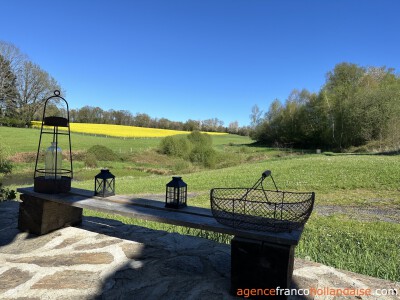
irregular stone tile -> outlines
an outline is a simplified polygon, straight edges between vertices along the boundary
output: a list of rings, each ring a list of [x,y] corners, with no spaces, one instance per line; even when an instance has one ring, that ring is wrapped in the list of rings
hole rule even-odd
[[[159,241],[164,243],[166,249],[176,251],[186,251],[190,249],[194,249],[198,250],[203,249],[209,249],[210,245],[210,241],[206,239],[193,237],[191,236],[183,235],[176,233],[170,233],[158,239]]]
[[[12,243],[20,233],[20,231],[16,228],[8,226],[9,227],[3,227],[5,228],[0,227],[0,253],[6,253],[6,246]],[[11,248],[10,246],[7,248]]]
[[[144,260],[159,258],[165,258],[170,256],[170,252],[166,250],[151,246],[146,245],[139,243],[126,243],[120,246],[124,253],[127,258],[137,260]]]
[[[178,257],[173,257],[164,261],[163,266],[159,269],[160,274],[167,276],[180,274],[184,275],[188,274],[193,275],[199,275],[204,273],[204,267],[202,262],[199,257],[195,256],[176,256]]]
[[[168,280],[162,281],[153,281],[149,280],[144,286],[143,282],[141,286],[135,285],[132,286],[132,282],[121,282],[112,289],[104,293],[96,299],[119,300],[145,299],[172,299],[177,300],[181,299],[174,295],[168,295],[170,282]]]
[[[47,256],[37,257],[28,257],[16,259],[11,259],[10,262],[18,263],[35,264],[42,267],[49,267],[68,266],[84,264],[90,264],[94,265],[101,264],[109,264],[113,262],[114,258],[111,254],[103,252],[98,253],[76,253],[64,255]]]
[[[198,299],[217,300],[223,300],[233,298],[231,299],[237,298],[227,294],[225,291],[225,293],[221,291],[215,290],[203,290],[194,297],[190,297],[187,299]]]
[[[126,231],[122,236],[122,234],[118,236],[120,238],[134,241],[148,245],[149,245],[161,248],[159,249],[165,248],[165,243],[159,240],[161,238],[169,234],[167,233],[168,232],[155,230],[156,231],[149,231],[149,229],[138,231],[137,231],[133,229],[128,231]]]
[[[144,251],[145,247],[143,244],[137,243],[124,243],[124,244],[120,246],[126,257],[130,259],[140,259],[144,257]]]
[[[52,275],[48,275],[41,279],[32,286],[32,289],[60,290],[63,289],[79,289],[81,290],[94,288],[99,286],[100,284],[99,274],[95,272],[83,271],[65,270],[67,271],[59,271]]]
[[[2,293],[10,289],[12,289],[24,283],[33,277],[34,276],[30,273],[26,271],[19,270],[18,268],[12,268],[0,274],[0,293]]]
[[[0,247],[0,253],[11,254],[20,254],[29,253],[38,249],[42,247],[52,240],[56,237],[60,236],[62,234],[56,231],[45,235],[39,236],[23,233],[19,233],[15,236],[13,241],[7,245]]]
[[[215,271],[224,276],[230,276],[231,266],[231,260],[230,253],[228,253],[220,251],[215,252],[207,255],[207,259],[208,258],[211,265],[214,269]]]
[[[105,280],[102,289],[102,296],[98,299],[121,299],[117,296],[126,293],[129,291],[137,289],[143,287],[144,284],[146,286],[152,283],[152,280],[145,280],[142,270],[130,269],[124,269],[126,270],[118,271],[113,274]],[[143,281],[148,281],[148,283],[144,283]]]
[[[11,298],[14,300],[41,300],[41,298],[34,297],[36,298],[30,297],[19,297],[17,298]]]
[[[308,289],[313,287],[317,288],[319,286],[318,283],[318,279],[313,279],[300,276],[296,275],[293,275],[291,284],[291,288],[294,289]],[[314,297],[309,295],[307,296],[302,296],[301,299],[310,300],[314,299]],[[293,297],[293,299],[298,299],[295,297]]]
[[[310,260],[302,259],[298,259],[296,258],[294,262],[294,268],[295,270],[298,269],[305,267],[317,267],[321,266],[321,264],[314,262]]]
[[[344,274],[353,280],[356,280],[361,282],[367,286],[368,286],[374,289],[396,289],[399,293],[400,291],[400,282],[392,282],[382,279],[373,277],[344,270],[340,270],[340,272]],[[400,294],[398,298],[400,299]]]
[[[71,238],[67,238],[61,243],[55,247],[53,248],[56,249],[61,249],[67,247],[76,243],[82,240],[81,238],[73,237]]]
[[[121,243],[121,240],[117,239],[112,239],[114,240],[108,240],[96,243],[94,243],[83,245],[79,245],[74,247],[75,250],[86,250],[99,249],[112,245],[116,244]]]

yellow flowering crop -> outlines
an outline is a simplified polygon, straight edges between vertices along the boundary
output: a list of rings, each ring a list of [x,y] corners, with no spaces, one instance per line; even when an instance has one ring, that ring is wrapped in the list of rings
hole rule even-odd
[[[104,124],[78,123],[70,123],[70,128],[71,132],[105,135],[105,136],[124,137],[132,138],[137,137],[162,137],[180,134],[188,134],[188,132],[186,131],[170,130],[164,129],[148,128],[131,126]],[[36,128],[40,128],[42,122],[38,121],[32,121],[32,127]],[[227,133],[208,132],[209,134],[216,135],[222,135]]]

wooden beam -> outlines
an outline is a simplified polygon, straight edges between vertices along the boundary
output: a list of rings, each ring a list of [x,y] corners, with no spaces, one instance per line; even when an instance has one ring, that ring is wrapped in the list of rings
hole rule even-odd
[[[64,194],[44,194],[34,192],[32,187],[28,188],[18,188],[17,191],[21,193],[45,200],[60,203],[65,205],[120,215],[133,218],[182,226],[217,232],[255,240],[266,241],[272,243],[288,245],[297,245],[301,236],[302,229],[278,233],[246,230],[242,230],[223,225],[217,222],[213,216],[210,209],[195,207],[188,207],[180,209],[165,209],[163,201],[138,197],[114,196],[105,198],[93,197],[93,192],[84,190],[72,189],[70,193]]]

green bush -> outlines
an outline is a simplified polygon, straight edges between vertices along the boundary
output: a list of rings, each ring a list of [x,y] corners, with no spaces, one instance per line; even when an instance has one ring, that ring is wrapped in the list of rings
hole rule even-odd
[[[199,145],[211,147],[212,145],[212,140],[211,136],[207,134],[203,134],[198,131],[192,131],[187,137],[190,142],[195,145]]]
[[[212,147],[212,141],[211,137],[207,134],[203,134],[198,131],[193,131],[192,133],[186,136],[172,136],[166,137],[161,141],[159,149],[161,153],[185,159],[195,163],[201,164],[206,167],[211,168],[215,167],[217,159],[217,155],[216,151]]]
[[[212,147],[208,146],[200,145],[196,145],[193,149],[190,154],[190,160],[193,162],[200,163],[206,167],[211,168],[215,167],[216,162],[217,158],[216,152]]]
[[[4,117],[5,118],[0,118],[0,124],[1,126],[16,127],[22,127],[20,128],[26,127],[28,126],[24,120],[14,118],[10,118]]]
[[[97,160],[95,154],[88,152],[84,158],[83,162],[84,160],[85,167],[92,168],[98,167],[97,166]]]
[[[93,154],[96,160],[101,161],[113,161],[118,160],[118,156],[115,152],[108,148],[104,146],[100,145],[94,145],[87,150],[87,155]]]
[[[187,158],[189,155],[191,149],[191,145],[188,139],[184,136],[170,136],[163,138],[160,144],[160,152],[164,154],[183,158]]]
[[[11,173],[13,166],[11,162],[7,160],[0,160],[0,173],[2,173],[6,174]]]
[[[0,173],[2,173],[6,174],[11,173],[13,166],[10,160],[8,159],[9,155],[9,151],[5,146],[1,145],[0,146]]]
[[[13,190],[7,189],[9,188],[4,188],[3,189],[2,184],[0,181],[0,202],[8,200],[12,200],[16,198],[16,192]]]

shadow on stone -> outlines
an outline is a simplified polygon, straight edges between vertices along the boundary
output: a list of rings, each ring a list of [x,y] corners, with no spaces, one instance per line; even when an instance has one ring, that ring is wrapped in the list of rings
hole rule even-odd
[[[122,249],[129,262],[118,268],[103,281],[101,291],[96,298],[97,299],[142,299],[234,299],[229,295],[230,279],[230,250],[229,245],[221,244],[205,239],[141,227],[133,225],[127,225],[118,221],[93,217],[85,217],[81,226],[83,229],[138,243],[136,247],[121,245]]]
[[[19,236],[19,238],[23,237],[24,240],[37,238],[37,236],[35,235],[20,232],[17,227],[18,219],[18,214],[19,202],[15,201],[6,201],[0,203],[0,247],[3,247],[14,242]]]

